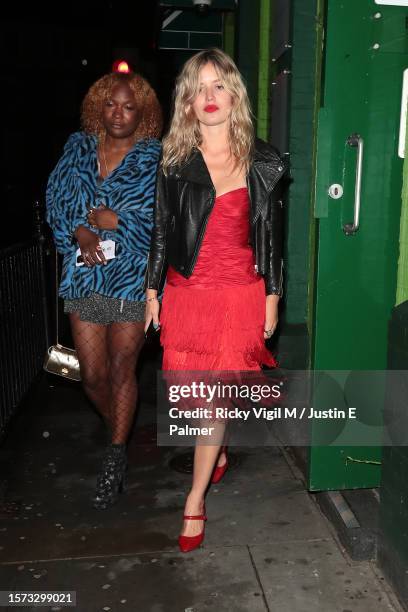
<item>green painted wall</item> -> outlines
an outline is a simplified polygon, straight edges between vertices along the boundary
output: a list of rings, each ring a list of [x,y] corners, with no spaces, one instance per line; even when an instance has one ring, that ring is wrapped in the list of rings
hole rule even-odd
[[[223,50],[233,58],[235,57],[235,12],[228,12],[224,13],[223,20]]]
[[[270,55],[271,43],[271,0],[260,0],[259,37],[259,55],[258,80],[257,135],[264,140],[268,139],[270,108],[270,67],[271,59]]]
[[[408,155],[404,158],[403,169],[402,207],[401,209],[400,230],[399,244],[400,248],[398,265],[397,286],[396,305],[400,304],[408,299]],[[406,131],[405,151],[408,152],[408,129]],[[406,127],[408,128],[408,116],[407,118]]]
[[[381,534],[379,539],[378,554],[379,564],[398,592],[400,597],[406,604],[408,600],[408,535],[406,527],[408,520],[408,488],[406,475],[408,471],[408,446],[396,446],[383,448],[382,467],[380,517]],[[398,266],[396,306],[393,310],[388,331],[388,369],[408,370],[408,156],[406,155],[403,165],[402,203],[400,225],[400,248]],[[389,402],[385,408],[385,418],[398,420],[402,431],[407,430],[405,391],[402,404],[394,406]],[[406,135],[405,151],[408,152],[408,129]]]
[[[307,323],[309,314],[309,285],[310,271],[313,265],[313,251],[312,247],[314,226],[312,211],[312,187],[314,168],[313,154],[316,126],[316,109],[319,103],[320,89],[320,52],[321,23],[318,0],[293,0],[292,37],[292,50],[289,142],[292,182],[290,189],[286,226],[287,230],[286,245],[286,303],[285,318],[287,323],[292,324]]]
[[[241,73],[247,86],[249,96],[253,112],[255,116],[255,127],[257,128],[258,84],[259,44],[259,28],[260,6],[260,0],[240,0],[236,16],[236,52],[235,59]]]

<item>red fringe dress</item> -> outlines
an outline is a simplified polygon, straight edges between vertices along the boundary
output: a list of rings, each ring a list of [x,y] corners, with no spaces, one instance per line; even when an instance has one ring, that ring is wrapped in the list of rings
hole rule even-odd
[[[276,366],[276,361],[266,348],[263,333],[265,321],[265,287],[263,278],[255,271],[253,250],[249,244],[249,208],[250,204],[247,187],[230,191],[217,197],[211,213],[193,273],[188,279],[169,267],[162,303],[161,324],[161,342],[164,348],[163,370],[260,370],[261,364]]]

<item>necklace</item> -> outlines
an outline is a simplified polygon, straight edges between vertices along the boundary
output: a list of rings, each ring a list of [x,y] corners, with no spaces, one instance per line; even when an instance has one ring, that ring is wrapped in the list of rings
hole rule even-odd
[[[108,176],[110,172],[107,163],[105,151],[105,145],[103,142],[101,149],[103,159],[105,167],[106,176]]]
[[[106,176],[107,176],[117,167],[115,164],[111,171],[108,166],[107,161],[105,147],[105,143],[101,144],[101,154],[102,158],[105,168]],[[128,146],[126,149],[118,150],[119,156],[123,150],[125,156],[129,150]],[[120,157],[123,159],[123,156]]]

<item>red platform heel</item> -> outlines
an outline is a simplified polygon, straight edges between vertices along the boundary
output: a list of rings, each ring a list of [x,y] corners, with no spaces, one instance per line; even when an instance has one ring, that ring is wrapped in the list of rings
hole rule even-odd
[[[218,483],[221,480],[225,473],[228,467],[228,461],[227,448],[226,446],[222,446],[221,448],[220,455],[223,451],[225,453],[226,461],[224,465],[220,467],[216,466],[214,470],[212,475],[211,482],[214,484]]]
[[[200,546],[204,539],[204,523],[202,532],[194,536],[190,536],[180,535],[178,539],[179,547],[182,553],[189,552]],[[205,508],[204,509],[204,513],[199,515],[185,515],[182,517],[186,520],[201,520],[206,521]]]

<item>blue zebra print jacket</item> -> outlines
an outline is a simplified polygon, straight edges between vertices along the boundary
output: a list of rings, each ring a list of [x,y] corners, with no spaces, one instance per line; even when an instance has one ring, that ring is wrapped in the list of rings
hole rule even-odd
[[[150,242],[150,236],[153,220],[153,210],[156,173],[161,150],[160,142],[155,139],[138,141],[118,166],[105,180],[98,183],[97,137],[76,131],[68,140],[62,156],[49,178],[46,193],[47,221],[52,228],[57,249],[64,256],[62,274],[59,290],[60,296],[67,299],[86,297],[95,292],[111,297],[136,301],[144,301],[143,284]],[[98,231],[102,240],[113,239],[116,244],[116,258],[108,261],[105,266],[75,267],[76,252],[78,245],[71,235],[80,223],[90,228],[86,216],[90,207],[96,207],[102,204],[112,209],[119,215],[118,228],[114,231]]]

